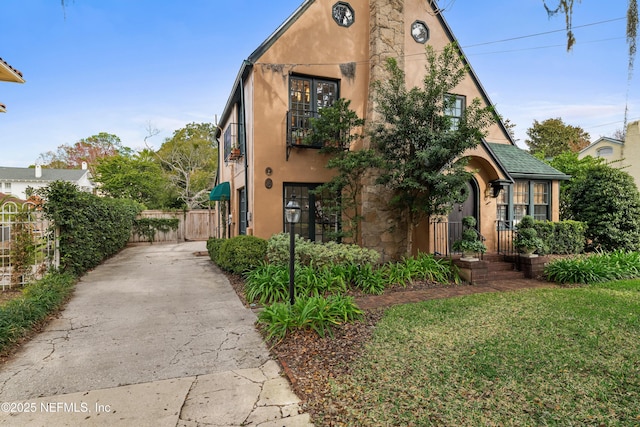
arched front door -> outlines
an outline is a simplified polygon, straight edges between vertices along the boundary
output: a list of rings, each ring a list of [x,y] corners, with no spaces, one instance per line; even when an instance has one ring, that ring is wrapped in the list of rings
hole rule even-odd
[[[479,189],[477,182],[473,179],[467,183],[467,199],[462,203],[456,203],[448,218],[449,226],[449,249],[455,241],[461,239],[462,229],[462,218],[469,216],[473,216],[476,220],[478,229],[479,227],[479,201],[478,197]]]

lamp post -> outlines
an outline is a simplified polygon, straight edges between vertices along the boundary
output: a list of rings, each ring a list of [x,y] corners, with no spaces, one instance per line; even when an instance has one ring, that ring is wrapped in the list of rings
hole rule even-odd
[[[294,224],[299,222],[301,214],[301,209],[299,204],[295,199],[295,194],[292,194],[291,198],[285,208],[285,214],[286,220],[290,225],[289,234],[290,232],[290,252],[289,275],[289,288],[290,304],[292,307],[295,301],[294,288],[295,251],[295,247]]]

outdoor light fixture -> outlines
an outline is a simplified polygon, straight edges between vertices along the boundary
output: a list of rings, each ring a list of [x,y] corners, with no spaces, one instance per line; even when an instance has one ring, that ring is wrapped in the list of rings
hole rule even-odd
[[[292,194],[291,198],[285,208],[285,216],[286,220],[290,225],[289,233],[290,235],[290,252],[289,275],[289,286],[290,306],[293,306],[295,300],[294,283],[295,261],[295,246],[294,225],[300,221],[301,213],[301,209],[299,204],[295,199],[295,194]]]

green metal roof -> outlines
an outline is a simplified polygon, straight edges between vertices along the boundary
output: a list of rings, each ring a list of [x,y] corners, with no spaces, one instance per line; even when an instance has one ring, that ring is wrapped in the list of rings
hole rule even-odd
[[[514,145],[508,144],[488,143],[489,148],[491,149],[499,161],[513,178],[520,179],[524,178],[531,179],[540,179],[567,180],[571,177],[554,168]]]

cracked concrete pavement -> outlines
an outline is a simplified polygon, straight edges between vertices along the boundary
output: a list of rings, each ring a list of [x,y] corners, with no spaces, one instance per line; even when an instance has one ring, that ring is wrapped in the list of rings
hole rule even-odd
[[[205,250],[205,242],[187,242],[178,244],[158,244],[129,247],[84,276],[77,285],[73,297],[63,312],[0,368],[0,425],[43,426],[73,425],[221,426],[311,426],[308,415],[300,413],[299,401],[254,327],[255,314],[241,304],[228,281],[206,257],[196,255]]]

